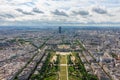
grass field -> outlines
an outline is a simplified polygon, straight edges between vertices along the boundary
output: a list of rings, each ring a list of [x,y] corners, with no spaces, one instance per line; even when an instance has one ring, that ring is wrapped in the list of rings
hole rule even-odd
[[[60,80],[67,80],[67,75],[66,66],[60,66]]]
[[[61,56],[60,61],[60,65],[61,63],[60,68],[60,80],[68,80],[68,74],[67,61],[67,55],[61,55],[60,58]]]
[[[67,63],[66,56],[67,55],[61,55],[60,58],[61,56],[60,60],[60,64],[66,64]]]

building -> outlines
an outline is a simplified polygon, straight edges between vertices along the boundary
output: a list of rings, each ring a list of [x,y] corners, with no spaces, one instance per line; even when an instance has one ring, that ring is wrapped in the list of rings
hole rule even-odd
[[[59,27],[59,33],[61,33],[61,27]]]

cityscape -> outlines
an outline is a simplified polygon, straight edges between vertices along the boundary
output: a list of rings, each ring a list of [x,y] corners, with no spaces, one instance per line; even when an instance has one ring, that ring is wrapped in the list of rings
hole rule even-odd
[[[0,80],[120,80],[120,0],[0,0]]]
[[[86,28],[70,28],[58,27],[54,29],[53,28],[49,29],[33,28],[26,29],[20,28],[19,29],[15,28],[5,29],[0,30],[0,80],[119,80],[120,78],[120,28],[94,28],[90,27]]]

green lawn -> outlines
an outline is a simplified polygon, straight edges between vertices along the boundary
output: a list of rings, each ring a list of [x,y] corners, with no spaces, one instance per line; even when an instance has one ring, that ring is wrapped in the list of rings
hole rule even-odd
[[[67,80],[67,75],[66,66],[60,66],[60,80]]]
[[[68,71],[67,70],[67,56],[65,55],[61,55],[60,58],[61,56],[60,60],[60,64],[66,64],[66,65],[61,65],[60,68],[60,80],[67,80],[68,75],[67,74]]]
[[[61,56],[60,60],[60,64],[66,64],[67,63],[66,60],[66,55],[61,55],[60,58]]]
[[[57,80],[57,78],[55,74],[54,76],[50,76],[44,79],[45,80]]]

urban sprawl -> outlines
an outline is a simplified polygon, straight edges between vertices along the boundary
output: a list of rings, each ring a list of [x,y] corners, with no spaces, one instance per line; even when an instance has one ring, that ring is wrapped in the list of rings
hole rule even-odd
[[[53,28],[45,29],[37,28],[39,29],[34,28],[16,29],[18,28],[8,29],[0,29],[0,80],[120,80],[120,29],[118,28],[68,28],[60,27],[58,28]]]

